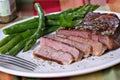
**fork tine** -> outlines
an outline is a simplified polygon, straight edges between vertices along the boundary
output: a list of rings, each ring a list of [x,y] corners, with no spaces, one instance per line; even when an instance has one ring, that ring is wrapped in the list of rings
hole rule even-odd
[[[22,58],[18,57],[11,56],[6,54],[1,54],[0,56],[13,59],[19,62],[20,61],[21,62],[25,62],[23,63],[29,64],[33,66],[37,66],[37,64],[31,62]]]
[[[16,65],[17,66],[28,69],[29,70],[34,70],[36,68],[34,66],[24,65],[26,64],[16,62],[8,59],[7,60],[5,59],[1,59],[0,61],[3,62],[4,62]]]
[[[0,55],[0,61],[3,62],[14,64],[14,65],[19,66],[23,68],[30,69],[28,70],[33,70],[38,66],[36,64],[26,60],[19,57],[15,57],[7,55],[1,54]]]
[[[23,66],[24,67],[32,69],[36,68],[34,67],[36,66],[31,66],[27,64],[25,64],[22,62],[17,62],[14,60],[9,59],[11,58],[5,59],[7,58],[0,58],[1,63],[2,62],[11,63],[21,67]],[[21,65],[21,66],[20,66],[20,65]]]
[[[0,63],[1,62],[12,64],[18,66],[22,68],[24,68],[28,70],[32,70],[32,71],[36,68],[32,67],[29,67],[25,65],[19,64],[17,64],[11,61],[7,60],[0,59]]]

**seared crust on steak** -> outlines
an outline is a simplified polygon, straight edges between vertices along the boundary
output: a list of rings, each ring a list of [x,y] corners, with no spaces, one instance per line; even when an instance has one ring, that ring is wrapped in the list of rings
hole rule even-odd
[[[119,19],[115,14],[109,13],[110,14],[102,13],[97,13],[91,12],[87,14],[83,20],[82,24],[79,26],[77,26],[77,30],[82,30],[80,29],[84,30],[88,30],[95,34],[108,35],[106,36],[111,35],[112,35],[116,33],[117,28],[119,27],[119,23],[120,23]]]

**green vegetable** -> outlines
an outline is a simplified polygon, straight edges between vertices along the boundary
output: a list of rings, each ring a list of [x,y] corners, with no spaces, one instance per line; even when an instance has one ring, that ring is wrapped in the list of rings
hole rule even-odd
[[[78,11],[71,13],[75,16],[73,16],[74,18],[72,19],[77,19],[84,18],[85,15],[89,12],[96,10],[99,6],[100,5],[88,5],[84,6],[77,10]]]
[[[23,24],[24,23],[13,25],[15,26],[9,27],[3,30],[4,34],[9,34],[10,35],[11,34],[23,32],[27,30],[28,29],[34,29],[38,27],[38,22],[27,23],[30,21],[27,22]],[[35,17],[33,20],[33,22],[35,18],[36,19]]]
[[[45,21],[46,26],[60,26],[60,20],[46,20],[46,23]]]
[[[62,14],[60,16],[60,26],[63,27],[67,28],[68,27],[73,27],[74,26],[73,21],[73,14],[69,14],[69,15],[66,13]]]
[[[29,40],[26,44],[23,51],[26,51],[30,49],[36,42],[39,37],[42,36],[42,33],[45,28],[44,25],[45,27],[45,21],[44,12],[40,6],[39,3],[35,3],[35,9],[37,10],[39,17],[39,24],[36,32],[31,36]]]
[[[43,35],[41,35],[43,36],[50,33],[55,31],[61,27],[58,26],[50,26],[43,31]],[[40,37],[41,37],[41,36],[40,36]]]
[[[72,13],[82,8],[82,6],[80,6],[76,8],[73,8],[63,11],[60,13],[49,15],[48,15],[44,17],[50,20],[58,20],[60,18],[60,14],[69,13],[67,14]]]
[[[0,47],[2,47],[4,45],[14,37],[14,35],[9,35],[11,36],[7,36],[0,41]]]
[[[22,40],[21,36],[17,36],[15,37],[6,44],[0,48],[0,53],[4,53],[3,54],[7,52],[8,51],[13,47],[21,40]]]
[[[81,6],[77,8],[71,9],[66,10],[60,13],[46,16],[46,17],[48,20],[47,19],[47,24],[52,25],[56,25],[61,27],[68,28],[69,26],[69,28],[77,25],[81,25],[79,24],[83,21],[82,20],[87,13],[93,11],[99,7],[98,5],[87,5],[85,6]]]
[[[14,39],[13,37],[9,42],[4,45],[5,46],[0,47],[0,53],[4,54],[5,53],[9,51],[11,49],[18,43],[22,40],[32,35],[33,32],[34,34],[35,30],[31,31],[32,30],[28,30],[26,31],[15,36],[14,35]]]
[[[39,18],[34,18],[29,20],[28,20],[21,23],[16,24],[19,25],[21,25],[28,24],[40,21],[37,19]]]
[[[27,38],[21,41],[10,50],[7,54],[14,56],[18,54],[17,53],[21,51],[24,47],[26,43],[29,39],[30,38]]]

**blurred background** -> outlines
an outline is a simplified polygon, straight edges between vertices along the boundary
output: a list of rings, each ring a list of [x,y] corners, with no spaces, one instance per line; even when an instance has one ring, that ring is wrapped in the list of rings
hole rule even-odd
[[[64,10],[70,8],[72,8],[88,4],[90,3],[91,4],[97,4],[101,6],[99,9],[100,10],[108,10],[118,12],[120,12],[120,5],[119,7],[120,0],[16,0],[16,4],[17,10],[19,16],[29,16],[36,15],[36,13],[34,9],[33,5],[35,2],[39,2],[44,10],[45,10],[45,13],[57,12],[58,11]]]

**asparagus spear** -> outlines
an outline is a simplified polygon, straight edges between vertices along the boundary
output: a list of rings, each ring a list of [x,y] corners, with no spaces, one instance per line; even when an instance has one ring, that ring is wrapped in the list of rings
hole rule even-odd
[[[32,22],[32,23],[28,23],[27,21],[26,23],[21,23],[21,24],[18,24],[11,27],[10,27],[3,30],[4,34],[9,34],[10,35],[10,34],[14,34],[14,33],[20,33],[20,32],[23,32],[26,31],[27,29],[34,29],[38,27],[38,22]],[[27,24],[26,24],[27,23]]]
[[[17,36],[15,37],[6,44],[0,48],[0,53],[4,53],[3,54],[7,52],[8,51],[13,47],[21,40],[22,40],[21,36]]]
[[[10,52],[5,53],[13,56],[17,55],[17,53],[21,51],[24,47],[26,43],[29,39],[30,38],[27,38],[21,41],[16,45],[9,51]]]
[[[9,35],[11,36],[7,36],[0,41],[0,47],[2,47],[4,45],[14,37],[16,35]]]
[[[44,27],[45,25],[45,20],[44,13],[42,9],[39,4],[40,3],[35,3],[35,9],[37,10],[39,17],[39,24],[37,30],[30,38],[30,39],[26,44],[23,51],[26,51],[30,49],[36,42],[39,37],[42,36],[42,31],[46,28]]]
[[[0,48],[0,53],[4,54],[5,53],[7,52],[14,47],[17,43],[26,38],[32,35],[33,32],[34,34],[35,30],[32,31],[28,30],[24,32],[17,35],[7,43],[3,46]]]
[[[77,11],[72,13],[74,15],[73,18],[74,16],[73,20],[74,19],[78,18],[76,19],[84,18],[85,15],[89,12],[96,10],[99,6],[100,5],[87,5],[82,7],[80,8],[82,9],[77,10]],[[71,14],[71,13],[70,13],[70,14]]]

